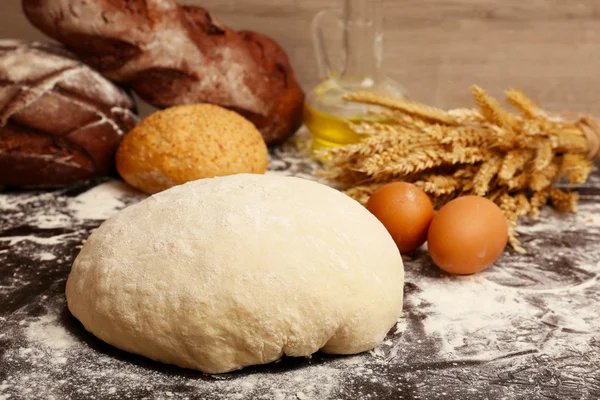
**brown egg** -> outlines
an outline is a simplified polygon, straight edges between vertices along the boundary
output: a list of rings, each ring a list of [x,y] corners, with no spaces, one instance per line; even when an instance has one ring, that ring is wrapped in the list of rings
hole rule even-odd
[[[464,275],[476,273],[492,265],[502,253],[507,243],[507,222],[499,207],[493,201],[477,196],[464,196],[453,200],[442,207],[433,218],[428,234],[428,249],[433,260],[438,267],[450,273]]]
[[[396,243],[401,253],[411,253],[423,244],[427,237],[427,231],[432,220],[434,211],[431,201],[425,192],[413,184],[402,182],[397,182],[383,185],[371,196],[367,204],[367,209],[379,219],[386,228]]]

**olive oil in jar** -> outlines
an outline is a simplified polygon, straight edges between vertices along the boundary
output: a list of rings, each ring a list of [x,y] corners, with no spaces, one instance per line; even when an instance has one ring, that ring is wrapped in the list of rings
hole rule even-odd
[[[313,41],[315,46],[317,66],[323,81],[307,94],[304,110],[304,121],[313,138],[313,150],[359,142],[364,137],[351,129],[351,123],[364,122],[384,122],[382,117],[369,111],[377,108],[354,102],[345,100],[345,95],[360,92],[368,92],[385,96],[404,97],[404,89],[392,79],[384,75],[381,68],[383,55],[382,0],[344,0],[341,19],[338,13],[331,10],[324,10],[317,14],[312,24]],[[331,64],[325,41],[327,36],[323,28],[333,26],[342,27],[342,44],[339,68],[334,68]]]
[[[329,114],[313,109],[308,105],[304,105],[304,121],[313,138],[312,147],[315,150],[359,142],[365,136],[358,133],[351,129],[351,123],[368,122],[376,122],[385,123],[384,120],[376,115],[352,116],[345,117],[337,115]]]

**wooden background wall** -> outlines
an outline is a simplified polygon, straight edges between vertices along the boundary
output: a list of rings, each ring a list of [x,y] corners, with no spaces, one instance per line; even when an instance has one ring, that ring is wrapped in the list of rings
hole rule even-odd
[[[411,97],[443,107],[471,104],[467,86],[476,82],[497,96],[507,87],[520,87],[548,109],[586,111],[600,116],[600,0],[383,0],[386,11],[385,62],[387,72],[406,87]],[[320,9],[341,6],[341,0],[188,0],[184,2],[205,6],[222,22],[238,29],[253,29],[272,36],[286,49],[304,88],[308,90],[319,81],[308,28],[313,15]],[[0,37],[43,38],[22,16],[19,0],[0,0]]]

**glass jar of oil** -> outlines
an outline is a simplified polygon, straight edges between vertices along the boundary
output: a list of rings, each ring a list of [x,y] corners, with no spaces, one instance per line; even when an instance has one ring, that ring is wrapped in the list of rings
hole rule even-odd
[[[404,90],[398,83],[382,74],[383,34],[382,25],[382,0],[345,0],[341,18],[335,10],[322,10],[313,21],[313,39],[319,71],[323,78],[322,82],[307,95],[304,107],[304,121],[313,138],[313,150],[358,142],[362,136],[351,129],[350,122],[382,121],[377,115],[368,111],[376,107],[344,100],[346,94],[366,91],[388,96],[404,97]],[[326,50],[326,42],[322,27],[330,24],[333,20],[342,30],[341,66],[338,73],[331,65],[330,58]]]

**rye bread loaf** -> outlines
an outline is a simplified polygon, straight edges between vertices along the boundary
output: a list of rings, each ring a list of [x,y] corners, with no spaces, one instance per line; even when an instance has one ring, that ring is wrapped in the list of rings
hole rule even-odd
[[[264,35],[252,32],[237,32],[219,23],[203,8],[191,6],[179,6],[176,0],[22,0],[23,8],[30,21],[43,32],[64,44],[91,66],[112,80],[131,87],[142,98],[153,105],[162,108],[180,104],[210,103],[231,109],[241,114],[255,124],[268,144],[279,142],[293,134],[301,125],[304,94],[297,82],[286,54],[278,44]]]
[[[114,156],[121,138],[136,125],[135,106],[130,96],[105,78],[85,65],[60,45],[12,40],[0,40],[0,186],[15,187],[55,187],[107,174],[114,169]]]

